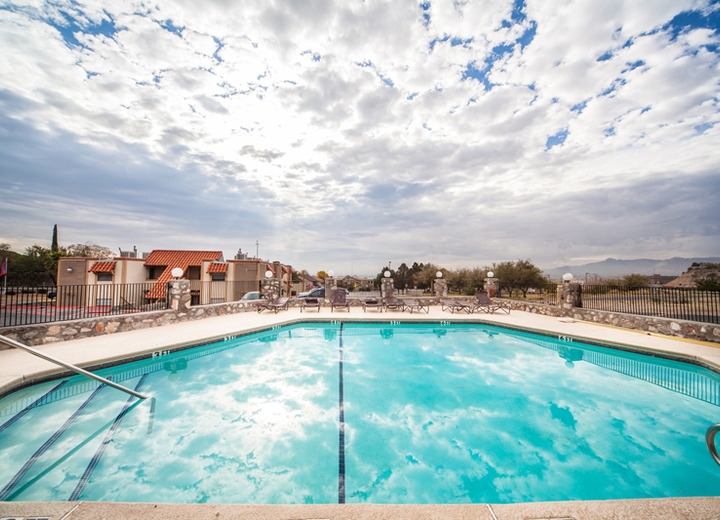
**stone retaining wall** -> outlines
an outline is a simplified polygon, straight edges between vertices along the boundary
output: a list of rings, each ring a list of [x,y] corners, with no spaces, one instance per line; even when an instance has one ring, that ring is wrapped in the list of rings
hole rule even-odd
[[[623,328],[696,340],[720,343],[720,325],[707,323],[639,315],[618,313],[573,307],[569,308],[543,304],[536,304],[518,301],[512,301],[512,309],[533,313],[559,317],[568,317],[576,320],[614,326]]]
[[[254,312],[255,308],[238,302],[231,302],[185,308],[123,315],[92,318],[72,321],[4,328],[0,330],[0,334],[30,346],[148,328],[173,324],[181,322],[250,311]],[[582,321],[615,326],[623,328],[690,339],[720,343],[720,325],[653,317],[616,313],[579,308],[515,301],[511,301],[513,310],[558,317],[567,317]],[[7,348],[0,344],[0,349]]]
[[[0,334],[30,346],[54,343],[63,341],[136,330],[179,323],[181,322],[250,311],[255,311],[255,307],[237,302],[224,303],[192,307],[181,310],[167,310],[91,318],[71,321],[13,327],[9,327],[0,329]],[[10,348],[0,344],[0,350]]]

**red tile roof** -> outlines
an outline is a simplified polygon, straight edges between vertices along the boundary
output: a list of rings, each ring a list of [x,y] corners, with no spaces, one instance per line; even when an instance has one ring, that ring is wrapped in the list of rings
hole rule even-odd
[[[114,261],[98,261],[93,264],[89,271],[93,273],[111,273],[115,270],[116,262]]]
[[[149,266],[166,266],[166,268],[160,276],[152,289],[146,294],[146,298],[153,299],[158,299],[165,298],[167,282],[173,278],[172,271],[175,268],[181,268],[185,274],[189,266],[200,266],[203,260],[216,261],[223,261],[223,253],[220,251],[199,251],[177,250],[153,250],[148,256],[144,265]]]
[[[228,265],[229,264],[225,263],[214,262],[209,265],[207,273],[226,273],[228,269]]]

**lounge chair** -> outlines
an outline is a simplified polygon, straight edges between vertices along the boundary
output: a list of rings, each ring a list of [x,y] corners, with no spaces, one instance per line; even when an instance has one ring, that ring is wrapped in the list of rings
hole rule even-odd
[[[345,309],[349,312],[350,308],[346,298],[346,293],[344,289],[334,291],[333,296],[331,303],[331,312],[334,312],[335,308]]]
[[[409,310],[411,314],[416,311],[419,312],[424,310],[427,313],[429,313],[429,307],[428,303],[417,299],[411,302],[405,301],[403,310]]]
[[[470,314],[473,304],[469,304],[460,300],[452,298],[445,298],[441,300],[441,307],[443,311],[450,310],[451,314],[452,313],[463,311]]]
[[[477,293],[475,301],[472,302],[469,311],[471,313],[478,311],[485,312],[491,314],[498,310],[508,314],[510,313],[510,305],[505,303],[494,303],[486,293]]]
[[[272,301],[268,300],[258,304],[257,309],[259,314],[264,310],[274,311],[277,314],[281,310],[288,310],[289,302],[290,299],[286,297],[282,297]]]
[[[300,309],[302,313],[305,308],[316,308],[318,312],[320,311],[321,303],[319,298],[300,298]]]
[[[382,312],[382,303],[380,299],[374,298],[367,298],[363,300],[362,304],[364,312],[366,312],[367,308],[376,309]]]
[[[403,300],[398,299],[393,295],[389,295],[391,296],[386,297],[384,302],[385,310],[396,310],[403,311],[405,308],[405,304]]]

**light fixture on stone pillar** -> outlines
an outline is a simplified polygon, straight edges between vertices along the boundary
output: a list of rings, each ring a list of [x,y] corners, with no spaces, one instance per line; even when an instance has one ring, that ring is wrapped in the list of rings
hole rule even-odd
[[[328,276],[331,278],[333,278],[335,274],[334,270],[331,269],[327,271]]]
[[[183,272],[184,272],[182,268],[176,267],[177,268],[173,268],[171,272],[172,275],[176,280],[180,278],[183,274]]]
[[[389,278],[391,276],[391,272],[388,270],[384,272],[384,276],[385,278]]]
[[[268,270],[265,273],[265,278],[269,279],[273,277],[273,275],[272,271]]]
[[[69,267],[67,267],[67,272],[73,272],[73,267],[71,266]]]
[[[441,271],[437,271],[436,273],[436,277],[439,279],[442,278],[443,274]]]
[[[487,276],[490,280],[491,279],[494,277],[494,273],[493,271],[489,271],[487,274]]]
[[[567,284],[569,284],[573,279],[574,278],[572,274],[570,273],[565,273],[562,277],[563,282]]]

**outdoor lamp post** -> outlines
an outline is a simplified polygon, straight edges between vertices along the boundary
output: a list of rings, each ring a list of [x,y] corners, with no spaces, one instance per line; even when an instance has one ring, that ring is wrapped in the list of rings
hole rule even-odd
[[[564,283],[568,284],[572,281],[574,277],[573,277],[572,273],[565,273],[562,277],[562,279]]]
[[[174,268],[173,268],[171,272],[172,275],[176,280],[180,278],[183,274],[183,269],[178,267]]]

